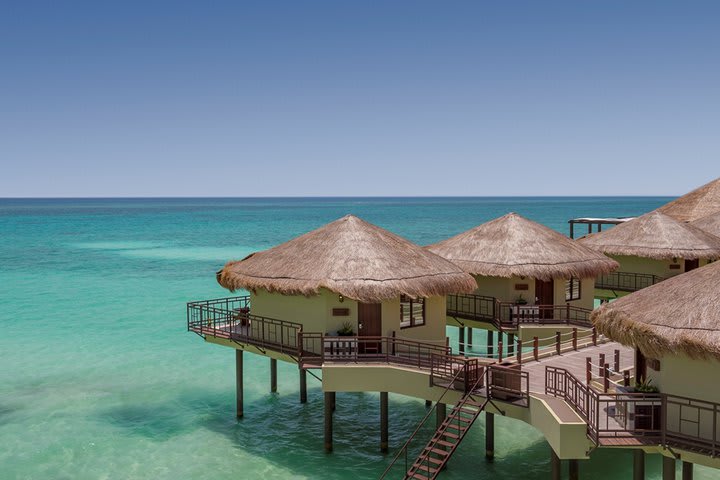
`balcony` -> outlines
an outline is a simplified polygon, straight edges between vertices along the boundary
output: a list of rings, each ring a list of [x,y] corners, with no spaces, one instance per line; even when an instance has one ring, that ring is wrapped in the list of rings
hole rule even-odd
[[[628,292],[634,292],[653,285],[665,279],[659,276],[648,274],[625,272],[613,272],[596,278],[595,289],[601,289]]]

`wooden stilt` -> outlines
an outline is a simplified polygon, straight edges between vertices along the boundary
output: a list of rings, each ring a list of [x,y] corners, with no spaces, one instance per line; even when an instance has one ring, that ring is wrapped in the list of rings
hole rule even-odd
[[[569,480],[579,480],[579,463],[577,459],[570,459],[568,463],[569,463]]]
[[[243,355],[244,351],[236,348],[236,410],[237,418],[242,418],[244,413],[243,410]]]
[[[465,327],[461,326],[459,328],[459,350],[460,354],[464,354],[465,352]]]
[[[300,369],[300,403],[307,403],[307,373],[305,369]]]
[[[551,480],[561,480],[561,463],[560,459],[551,447]]]
[[[388,453],[388,392],[380,392],[380,449],[382,453]]]
[[[277,360],[272,358],[270,360],[270,389],[272,393],[277,392]]]
[[[676,476],[676,462],[675,458],[671,457],[663,456],[662,471],[662,480],[675,480]]]
[[[436,412],[436,429],[439,428],[446,417],[446,404],[442,403],[438,403],[437,405]]]
[[[428,408],[432,406],[432,401],[430,400],[425,400],[425,407]]]
[[[486,422],[485,421],[486,449],[486,459],[489,461],[493,461],[494,457],[494,413],[486,412],[485,418]]]
[[[507,333],[507,351],[508,349],[507,356],[510,357],[514,355],[515,355],[515,335],[511,333]]]
[[[336,398],[336,392],[332,392],[332,411],[335,412],[336,408],[337,401]]]
[[[492,356],[494,352],[493,343],[494,345],[494,332],[488,329],[487,334],[487,352],[488,356]]]
[[[333,448],[333,417],[332,406],[334,402],[333,396],[334,392],[325,392],[324,397],[324,444],[325,452],[328,453],[332,452]]]
[[[471,349],[473,345],[473,331],[472,327],[467,327],[467,345],[468,349]]]
[[[633,480],[645,480],[645,452],[640,449],[636,449],[633,453]]]
[[[682,464],[682,480],[693,480],[693,463],[685,461],[683,461]]]

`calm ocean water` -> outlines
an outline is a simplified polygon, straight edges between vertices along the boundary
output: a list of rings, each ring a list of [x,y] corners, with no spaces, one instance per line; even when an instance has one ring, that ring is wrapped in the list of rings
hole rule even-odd
[[[377,478],[391,458],[378,453],[378,398],[376,394],[338,394],[335,427],[335,453],[325,456],[322,444],[322,398],[319,383],[309,376],[309,402],[299,404],[297,368],[280,363],[278,394],[269,393],[269,361],[261,357],[246,356],[245,419],[236,422],[234,408],[234,355],[231,350],[206,344],[185,329],[185,301],[228,295],[215,283],[214,272],[226,262],[277,244],[350,212],[422,244],[431,243],[513,210],[567,234],[567,219],[576,216],[638,215],[663,204],[668,198],[610,198],[214,199],[42,200],[0,200],[0,479],[247,478]],[[484,425],[480,420],[458,451],[443,478],[549,478],[549,448],[538,431],[516,420],[496,419],[496,461],[490,465],[484,461]],[[424,402],[391,394],[390,399],[391,450],[400,447],[425,412]],[[602,450],[580,466],[585,479],[630,478],[631,453]],[[648,478],[660,478],[660,459],[648,460]],[[717,471],[697,468],[696,479],[717,478]]]

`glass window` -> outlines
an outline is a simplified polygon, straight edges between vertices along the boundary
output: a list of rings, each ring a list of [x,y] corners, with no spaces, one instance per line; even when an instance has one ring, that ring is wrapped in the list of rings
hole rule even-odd
[[[413,299],[407,296],[403,295],[400,300],[400,316],[401,320],[400,324],[401,328],[420,326],[425,324],[425,298],[417,299]]]
[[[566,284],[566,301],[578,300],[581,296],[581,283],[580,279],[574,278],[570,278]]]

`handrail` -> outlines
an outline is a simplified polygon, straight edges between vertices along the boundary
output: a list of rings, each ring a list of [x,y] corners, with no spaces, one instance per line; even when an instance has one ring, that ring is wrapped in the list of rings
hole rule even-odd
[[[613,272],[596,277],[595,288],[633,292],[648,287],[665,280],[665,277],[652,274],[637,273],[631,272]]]
[[[435,403],[434,407],[430,409],[417,426],[416,428],[404,444],[397,452],[388,466],[380,477],[380,480],[384,479],[395,464],[404,450],[406,459],[406,466],[405,470],[407,473],[407,450],[412,441],[431,415],[432,413],[436,411],[437,407],[445,396],[447,392],[451,390],[454,383],[457,380],[461,373],[464,373],[464,368],[459,369],[453,378],[443,391],[442,393]]]

